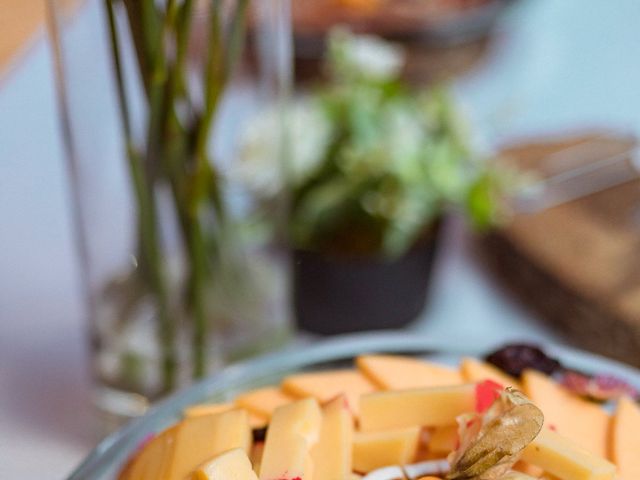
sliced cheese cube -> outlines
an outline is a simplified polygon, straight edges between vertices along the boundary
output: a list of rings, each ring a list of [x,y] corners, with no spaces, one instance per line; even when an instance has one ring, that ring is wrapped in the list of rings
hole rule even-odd
[[[518,461],[514,466],[513,469],[521,473],[531,476],[535,478],[541,478],[545,472],[541,468],[522,461]]]
[[[314,465],[314,478],[324,480],[345,480],[352,473],[352,466],[353,419],[345,396],[341,396],[336,398],[322,408],[323,413],[319,439],[311,451],[311,455]]]
[[[636,480],[640,479],[640,407],[632,400],[626,397],[619,400],[617,408],[613,419],[612,440],[611,451],[612,459],[618,467],[620,480]]]
[[[260,467],[260,480],[289,480],[293,479],[306,480],[312,480],[313,464],[310,453],[311,449],[318,439],[320,432],[322,416],[318,403],[315,399],[309,398],[291,403],[277,408],[274,412],[268,429]]]
[[[191,406],[186,408],[183,413],[185,417],[192,417],[206,415],[210,415],[227,411],[231,410],[237,407],[231,403],[222,403],[220,404],[200,404]]]
[[[543,411],[545,418],[545,424],[562,435],[571,439],[583,448],[600,457],[606,457],[608,452],[608,441],[611,423],[609,415],[598,405],[578,397],[547,376],[537,371],[529,370],[523,373],[522,383],[524,393]]]
[[[571,440],[545,428],[532,443],[525,448],[521,457],[523,461],[539,467],[562,480],[613,480],[616,476],[616,466],[603,458],[597,457],[580,447]]]
[[[192,476],[192,480],[259,480],[252,468],[251,463],[246,453],[243,449],[233,449],[222,454],[210,461],[202,465],[196,470]]]
[[[535,480],[539,477],[533,477],[529,475],[525,474],[521,472],[510,472],[501,478],[501,480]]]
[[[473,358],[465,357],[462,361],[460,367],[461,374],[466,382],[481,382],[485,380],[491,380],[505,387],[512,387],[521,390],[522,388],[519,381],[493,365]]]
[[[475,408],[475,384],[396,391],[377,392],[362,396],[360,402],[360,430],[365,431],[374,431],[415,426],[441,427],[455,424],[456,417],[464,413],[473,412]]]
[[[344,395],[347,398],[350,409],[357,415],[359,400],[361,395],[372,392],[376,390],[375,386],[363,375],[359,372],[354,370],[336,370],[334,371],[328,371],[305,373],[292,375],[284,379],[281,386],[283,390],[291,395],[299,397],[311,397],[316,398],[319,402],[324,403],[333,399],[340,395]]]
[[[457,448],[458,444],[458,425],[452,425],[448,426],[434,428],[428,442],[428,448],[429,452],[445,456]]]
[[[178,426],[176,425],[159,434],[147,442],[142,448],[139,454],[135,457],[127,468],[126,472],[120,475],[120,480],[155,480],[160,478],[164,478],[171,462]]]
[[[397,390],[436,386],[456,385],[463,383],[462,375],[456,370],[410,357],[387,355],[365,355],[357,358],[356,362],[359,369],[364,374],[381,389],[388,390]]]
[[[241,408],[216,414],[198,416],[185,419],[177,425],[177,430],[171,463],[167,476],[168,480],[183,480],[201,464],[228,450],[240,448],[248,453],[252,443],[252,435],[247,412]]]
[[[296,399],[283,392],[277,387],[266,387],[247,392],[240,395],[235,399],[235,404],[240,407],[244,408],[253,414],[261,418],[268,420],[275,409],[283,405],[290,403]]]
[[[304,474],[299,477],[293,477],[293,480],[306,480],[313,479],[314,477],[315,468],[313,460],[310,454],[311,453],[307,453],[304,464]],[[280,477],[276,480],[284,479],[286,477]]]
[[[240,408],[232,403],[226,403],[222,404],[200,404],[189,407],[184,410],[184,415],[186,418],[204,415],[208,415],[222,412],[238,408]],[[249,421],[251,428],[264,428],[269,421],[266,417],[249,412]]]
[[[408,464],[412,462],[418,447],[420,432],[419,426],[401,429],[391,430],[380,432],[355,432],[353,446],[353,469],[358,472],[366,473],[381,467]]]

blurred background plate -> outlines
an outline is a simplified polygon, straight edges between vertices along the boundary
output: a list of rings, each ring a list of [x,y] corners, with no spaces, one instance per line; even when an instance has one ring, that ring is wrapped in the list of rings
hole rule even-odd
[[[326,36],[333,27],[345,27],[355,32],[381,36],[404,45],[410,60],[405,73],[407,78],[417,83],[436,78],[455,76],[470,70],[480,62],[486,53],[491,32],[507,7],[517,2],[514,0],[296,0],[292,5],[295,65],[297,80],[314,79],[321,70],[319,63],[325,51]]]
[[[348,25],[353,31],[384,36],[388,38],[410,38],[442,43],[457,43],[474,39],[487,34],[504,8],[514,0],[359,0],[298,0],[292,4],[294,32],[296,40],[306,42],[299,46],[298,54],[302,56],[319,55],[322,51],[308,46],[317,42],[335,25]]]

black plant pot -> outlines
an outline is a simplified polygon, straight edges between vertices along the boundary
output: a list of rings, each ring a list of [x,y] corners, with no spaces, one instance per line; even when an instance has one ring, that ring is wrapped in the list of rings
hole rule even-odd
[[[327,255],[319,252],[295,250],[293,254],[293,291],[294,309],[299,329],[310,332],[329,335],[356,331],[399,328],[405,326],[416,318],[425,307],[430,279],[438,241],[439,225],[437,221],[426,236],[402,257],[391,260],[374,257],[347,258]]]

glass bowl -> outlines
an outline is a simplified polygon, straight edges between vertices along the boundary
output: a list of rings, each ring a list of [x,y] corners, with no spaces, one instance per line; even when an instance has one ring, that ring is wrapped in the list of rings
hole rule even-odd
[[[282,378],[293,371],[323,369],[351,366],[355,357],[368,352],[405,354],[425,358],[446,364],[455,365],[462,356],[479,356],[488,352],[469,342],[454,340],[445,342],[413,333],[370,333],[337,337],[312,344],[303,343],[284,352],[273,354],[230,366],[222,371],[164,400],[142,417],[133,421],[101,442],[71,475],[68,480],[113,480],[139,444],[151,435],[171,425],[179,419],[184,408],[190,405],[209,401],[214,402],[229,400],[245,390],[279,382]],[[548,354],[561,360],[565,366],[590,373],[607,373],[625,380],[634,386],[640,388],[640,372],[628,366],[591,354],[556,345],[541,345]]]

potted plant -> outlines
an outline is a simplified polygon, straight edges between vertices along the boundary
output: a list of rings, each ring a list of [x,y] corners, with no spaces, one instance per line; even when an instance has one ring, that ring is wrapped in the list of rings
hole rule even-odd
[[[326,64],[329,81],[310,94],[302,96],[286,111],[291,147],[288,174],[279,190],[265,190],[271,167],[264,149],[270,138],[266,117],[257,119],[245,141],[241,175],[269,201],[284,192],[289,196],[288,241],[293,250],[293,286],[294,308],[299,328],[325,334],[371,329],[400,327],[415,319],[425,304],[431,268],[436,250],[439,229],[445,210],[451,205],[463,207],[475,225],[487,225],[494,216],[493,191],[496,186],[493,175],[470,149],[466,131],[451,96],[443,86],[415,91],[400,79],[405,59],[401,48],[374,37],[354,35],[344,30],[337,30],[330,34]]]

